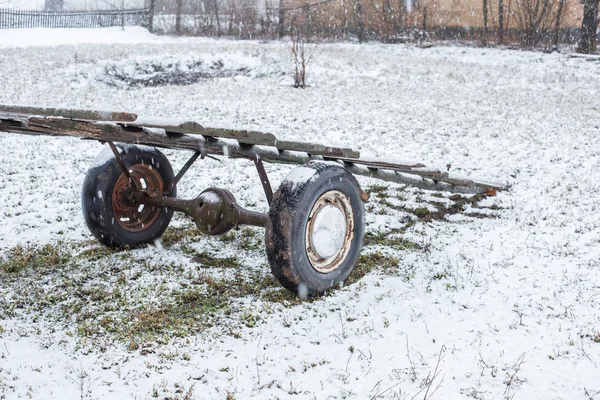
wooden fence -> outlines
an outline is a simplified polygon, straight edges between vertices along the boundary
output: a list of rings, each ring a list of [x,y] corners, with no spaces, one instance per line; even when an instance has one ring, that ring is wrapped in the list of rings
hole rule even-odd
[[[106,27],[126,25],[127,26],[147,26],[149,18],[149,10],[145,9],[106,11],[41,11],[9,9],[0,9],[0,29],[21,28],[35,28],[39,27],[52,28],[89,28]]]

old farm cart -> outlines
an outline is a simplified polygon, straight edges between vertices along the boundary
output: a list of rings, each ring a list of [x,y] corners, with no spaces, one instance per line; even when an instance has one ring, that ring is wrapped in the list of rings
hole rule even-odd
[[[252,225],[266,228],[266,251],[272,271],[283,286],[296,293],[304,287],[309,295],[315,295],[339,284],[347,278],[357,262],[364,235],[364,203],[368,198],[353,175],[360,175],[432,190],[460,193],[492,193],[505,187],[501,184],[464,178],[417,163],[387,161],[362,157],[352,149],[278,140],[273,134],[248,131],[206,128],[197,123],[138,118],[135,114],[96,111],[0,106],[0,132],[34,135],[69,136],[106,142],[109,147],[98,156],[86,175],[82,193],[82,206],[86,223],[93,235],[105,245],[113,247],[132,247],[157,240],[169,225],[174,210],[191,216],[200,231],[210,235],[222,235],[238,225]],[[186,200],[177,197],[177,184],[196,160],[216,156],[251,160],[255,165],[270,208],[268,214],[247,210],[239,206],[231,192],[221,188],[207,188],[196,199]],[[297,164],[274,193],[262,162]],[[193,155],[176,175],[167,158],[155,148],[190,150]]]

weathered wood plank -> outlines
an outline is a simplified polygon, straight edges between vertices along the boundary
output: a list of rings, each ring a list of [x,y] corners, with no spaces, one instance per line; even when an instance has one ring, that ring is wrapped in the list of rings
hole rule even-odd
[[[100,111],[76,109],[47,108],[37,107],[30,107],[3,105],[0,105],[0,115],[10,116],[10,115],[27,117],[28,116],[42,116],[70,118],[87,120],[104,121],[114,121],[129,122],[137,120],[137,114],[122,112]]]
[[[277,142],[277,138],[273,134],[244,130],[237,130],[218,128],[207,128],[196,122],[192,121],[178,121],[166,119],[146,118],[139,118],[135,121],[127,126],[163,129],[168,132],[180,133],[194,135],[200,135],[213,137],[228,138],[237,140],[241,143],[256,145],[275,146]]]
[[[416,168],[425,168],[426,166],[420,162],[404,160],[386,160],[375,158],[363,156],[359,158],[349,158],[339,157],[338,159],[341,161],[373,167],[387,169],[400,169],[404,170]]]
[[[349,148],[343,148],[331,147],[318,144],[301,142],[287,141],[277,140],[276,147],[280,150],[301,151],[316,155],[321,155],[334,158],[349,158],[356,159],[360,157],[360,153]]]
[[[416,186],[424,189],[446,191],[460,193],[484,193],[491,189],[498,190],[507,189],[503,184],[463,177],[432,168],[399,166],[390,162],[383,162],[381,166],[373,165],[377,162],[362,160],[372,165],[360,165],[361,159],[337,159],[308,153],[304,151],[281,150],[272,146],[245,146],[233,140],[214,138],[207,140],[202,136],[192,136],[181,133],[175,135],[161,129],[133,126],[122,123],[75,120],[52,117],[4,118],[0,115],[0,131],[4,132],[37,135],[70,136],[101,141],[111,141],[177,149],[186,149],[236,158],[261,159],[266,162],[296,164],[302,164],[310,160],[332,160],[347,168],[351,173]]]
[[[203,137],[192,137],[185,135],[171,136],[164,133],[160,133],[155,130],[147,130],[140,128],[135,128],[125,127],[117,123],[111,123],[73,120],[48,117],[32,117],[23,122],[26,128],[34,133],[58,136],[69,136],[106,141],[120,142],[136,144],[141,144],[166,148],[188,149],[196,151],[202,150],[206,141]]]

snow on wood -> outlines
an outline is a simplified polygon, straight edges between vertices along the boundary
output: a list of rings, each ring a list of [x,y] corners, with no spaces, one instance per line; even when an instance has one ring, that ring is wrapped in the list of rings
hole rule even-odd
[[[335,159],[340,156],[341,164],[355,174],[406,184],[414,183],[421,188],[431,190],[449,191],[453,190],[457,193],[484,193],[490,190],[502,190],[506,185],[453,176],[437,169],[422,167],[413,168],[386,162],[367,162],[367,167],[359,166],[364,162],[359,158],[354,159],[347,156],[355,154],[351,149],[342,149],[308,143],[286,142],[275,151],[263,149],[267,146],[276,146],[278,142],[273,135],[254,132],[209,128],[201,127],[197,122],[186,122],[176,125],[167,125],[153,124],[147,125],[98,121],[84,121],[67,119],[62,117],[25,117],[21,119],[9,116],[4,119],[0,118],[0,131],[38,135],[71,136],[102,141],[111,141],[178,149],[197,150],[214,154],[251,159],[258,158],[274,163],[304,163],[310,160]],[[231,144],[219,141],[217,137],[233,138],[237,141]],[[405,174],[413,174],[429,179],[404,179]],[[249,142],[259,143],[263,146],[252,146]],[[198,137],[189,135],[201,134],[203,135]]]
[[[89,120],[106,121],[112,121],[131,122],[136,120],[137,116],[134,114],[122,112],[116,112],[89,110],[77,110],[65,108],[48,108],[24,106],[0,105],[0,118],[2,115],[9,116],[28,116],[32,115],[37,116],[59,117]]]

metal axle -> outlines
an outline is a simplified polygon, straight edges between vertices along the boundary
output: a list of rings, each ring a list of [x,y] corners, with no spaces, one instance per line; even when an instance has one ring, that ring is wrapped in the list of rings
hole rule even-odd
[[[227,190],[218,188],[210,188],[203,191],[196,199],[186,200],[155,193],[148,193],[136,191],[134,195],[134,200],[141,204],[167,208],[184,213],[192,218],[201,232],[211,235],[222,235],[239,225],[246,225],[262,227],[266,227],[268,216],[267,214],[248,210],[238,205],[232,193]]]

